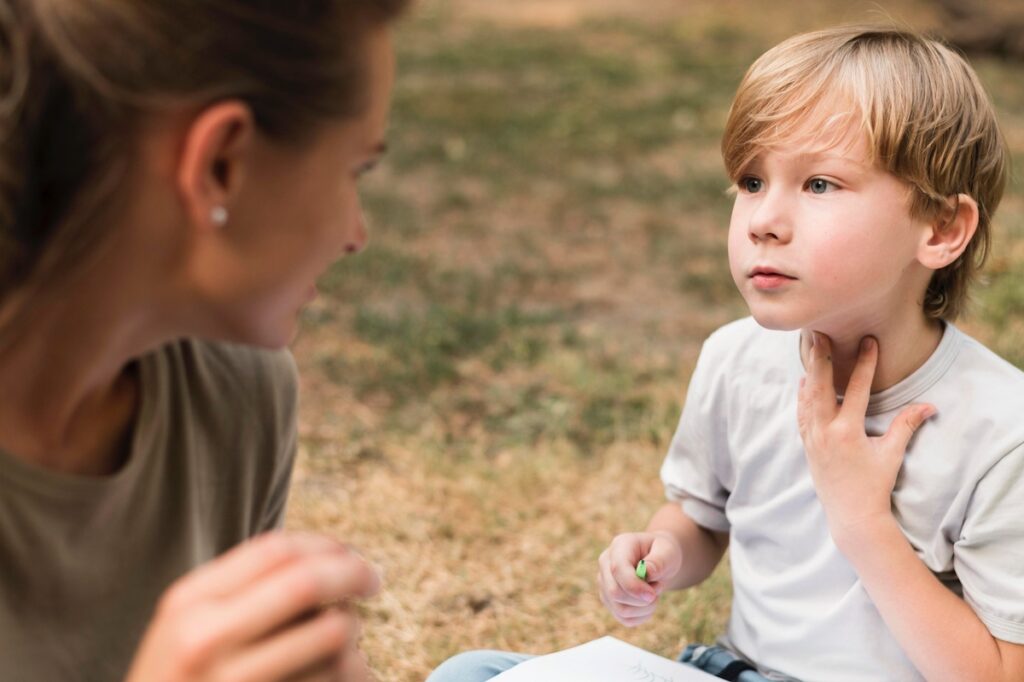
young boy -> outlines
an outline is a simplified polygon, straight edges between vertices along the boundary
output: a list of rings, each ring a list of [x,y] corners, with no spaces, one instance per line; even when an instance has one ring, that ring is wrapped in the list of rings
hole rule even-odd
[[[728,240],[731,272],[753,315],[714,332],[703,348],[662,474],[669,502],[656,513],[645,532],[618,535],[599,559],[600,598],[621,623],[636,626],[651,617],[660,593],[701,583],[729,548],[734,592],[730,624],[718,647],[689,647],[683,659],[729,679],[1024,681],[1024,375],[952,326],[988,246],[991,219],[1005,185],[1007,154],[988,99],[970,67],[950,49],[912,33],[881,28],[843,27],[795,37],[767,52],[749,69],[735,98],[721,146],[728,173],[738,186]],[[516,661],[477,655],[462,662],[494,670]],[[488,679],[465,664],[458,680]],[[640,559],[646,560],[646,582],[634,570]]]

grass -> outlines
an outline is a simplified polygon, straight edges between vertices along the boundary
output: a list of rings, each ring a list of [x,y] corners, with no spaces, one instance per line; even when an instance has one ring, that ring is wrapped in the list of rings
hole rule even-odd
[[[869,6],[818,7],[809,15],[800,3],[781,3],[770,18],[752,3],[735,3],[727,14],[702,1],[651,12],[634,3],[579,3],[579,7],[634,7],[613,16],[582,8],[579,20],[556,28],[488,21],[483,0],[435,0],[404,24],[398,36],[399,70],[387,161],[362,187],[373,238],[365,253],[337,264],[320,283],[322,297],[304,313],[302,333],[294,348],[303,377],[300,455],[289,515],[290,526],[333,533],[361,547],[386,572],[386,591],[363,607],[366,625],[363,645],[380,680],[413,682],[453,653],[480,646],[547,652],[609,633],[670,657],[687,642],[713,640],[729,614],[729,579],[724,566],[702,587],[668,597],[651,623],[633,631],[617,626],[598,603],[593,584],[596,557],[616,533],[641,528],[663,499],[658,473],[701,342],[712,329],[745,313],[728,273],[724,240],[730,205],[716,147],[730,98],[748,62],[783,35],[837,21],[869,18]],[[1016,178],[998,215],[995,254],[967,330],[1020,366],[1024,364],[1024,195]],[[976,63],[995,100],[1016,159],[1024,158],[1024,80],[1021,66],[982,59]],[[908,24],[926,20],[925,3],[899,3]]]

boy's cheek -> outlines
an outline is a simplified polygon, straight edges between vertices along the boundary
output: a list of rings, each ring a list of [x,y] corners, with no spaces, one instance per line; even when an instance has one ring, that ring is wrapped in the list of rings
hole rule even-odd
[[[731,224],[727,240],[727,246],[728,258],[730,269],[735,276],[737,269],[741,268],[745,257],[750,247],[750,242],[746,235],[746,231]]]

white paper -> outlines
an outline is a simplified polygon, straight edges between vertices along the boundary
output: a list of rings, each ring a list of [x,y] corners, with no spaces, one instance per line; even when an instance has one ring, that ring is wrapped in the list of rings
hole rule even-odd
[[[722,682],[716,677],[692,667],[657,655],[609,636],[579,646],[528,660],[497,676],[493,680],[503,682]]]

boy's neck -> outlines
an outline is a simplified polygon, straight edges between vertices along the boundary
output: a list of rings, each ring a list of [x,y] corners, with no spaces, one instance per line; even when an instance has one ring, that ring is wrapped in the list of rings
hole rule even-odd
[[[861,339],[869,335],[877,339],[879,346],[879,355],[871,392],[876,393],[892,386],[905,379],[922,366],[935,351],[942,337],[944,326],[942,322],[921,315],[903,319],[895,318],[879,321],[866,327],[840,332],[810,329],[801,330],[801,356],[804,366],[808,365],[811,335],[813,331],[820,331],[829,335],[832,347],[834,385],[837,395],[844,394],[858,357]]]

